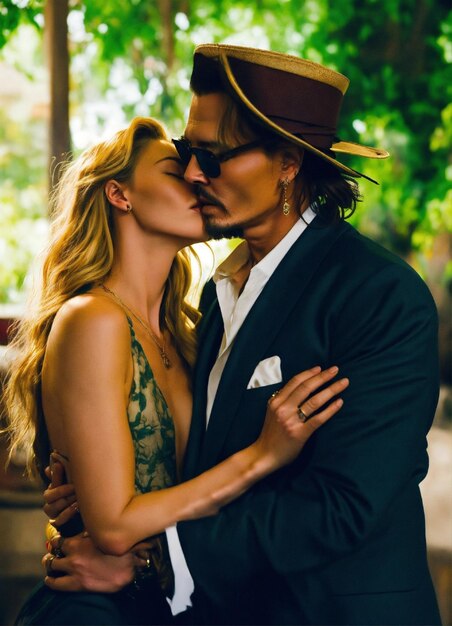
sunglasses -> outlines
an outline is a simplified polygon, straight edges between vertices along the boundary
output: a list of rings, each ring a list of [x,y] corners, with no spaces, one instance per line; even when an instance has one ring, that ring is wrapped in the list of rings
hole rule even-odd
[[[238,155],[262,145],[262,140],[257,140],[217,154],[207,149],[195,147],[193,147],[187,139],[182,138],[172,140],[181,159],[184,166],[188,166],[193,155],[195,156],[200,168],[207,178],[216,178],[220,176],[221,172],[221,163],[222,163]]]

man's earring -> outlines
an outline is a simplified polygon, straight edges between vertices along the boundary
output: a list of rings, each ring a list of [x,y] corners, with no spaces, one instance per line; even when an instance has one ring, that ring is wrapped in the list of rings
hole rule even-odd
[[[132,211],[132,205],[128,203],[127,202],[126,209],[127,213],[131,213]]]
[[[281,184],[283,188],[283,213],[285,216],[289,215],[290,211],[291,208],[287,198],[287,189],[290,183],[289,179],[286,177],[282,182],[281,180]]]

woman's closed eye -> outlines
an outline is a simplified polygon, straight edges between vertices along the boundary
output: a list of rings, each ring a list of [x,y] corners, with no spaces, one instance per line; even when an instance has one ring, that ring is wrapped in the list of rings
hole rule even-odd
[[[184,178],[184,174],[180,172],[166,172],[167,175],[170,176],[174,177],[180,180],[185,180]]]

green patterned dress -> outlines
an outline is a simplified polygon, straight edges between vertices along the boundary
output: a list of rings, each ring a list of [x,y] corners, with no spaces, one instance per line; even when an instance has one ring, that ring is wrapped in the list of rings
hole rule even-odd
[[[174,485],[177,477],[175,447],[175,434],[174,423],[165,400],[157,384],[144,351],[136,336],[131,319],[127,317],[131,334],[131,344],[133,364],[133,379],[127,411],[135,454],[135,487],[137,493],[145,493]]]
[[[173,624],[173,619],[162,589],[170,596],[173,589],[173,574],[166,541],[166,534],[162,533],[150,540],[152,546],[149,554],[152,566],[136,577],[136,581],[117,593],[109,594],[85,592],[59,592],[52,590],[41,582],[27,599],[15,621],[16,626],[71,626],[75,624],[82,626],[116,626]],[[131,335],[131,348],[133,363],[133,378],[127,412],[135,453],[135,489],[138,494],[173,486],[177,478],[175,447],[175,432],[174,423],[165,400],[157,384],[143,348],[136,337],[132,321],[127,317]],[[66,535],[80,532],[81,527]]]
[[[177,476],[174,423],[167,404],[156,381],[144,351],[136,336],[132,321],[127,317],[130,328],[133,365],[133,380],[129,397],[127,412],[135,453],[135,488],[137,493],[144,493],[169,487],[176,483]],[[151,540],[152,545],[151,558],[153,565],[152,569],[157,572],[160,585],[170,595],[173,590],[174,580],[166,542],[166,535],[163,533]]]

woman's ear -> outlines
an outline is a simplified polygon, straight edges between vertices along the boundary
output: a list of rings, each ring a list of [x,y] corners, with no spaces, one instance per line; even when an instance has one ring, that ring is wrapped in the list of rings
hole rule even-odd
[[[293,147],[286,147],[282,150],[281,155],[281,173],[284,178],[288,179],[289,183],[293,181],[297,175],[301,168],[303,160],[304,154],[304,150],[298,148],[295,146]]]
[[[109,180],[105,185],[105,194],[107,198],[111,205],[117,208],[118,210],[126,212],[130,212],[130,208],[131,206],[124,193],[122,186],[117,181],[113,180]]]

